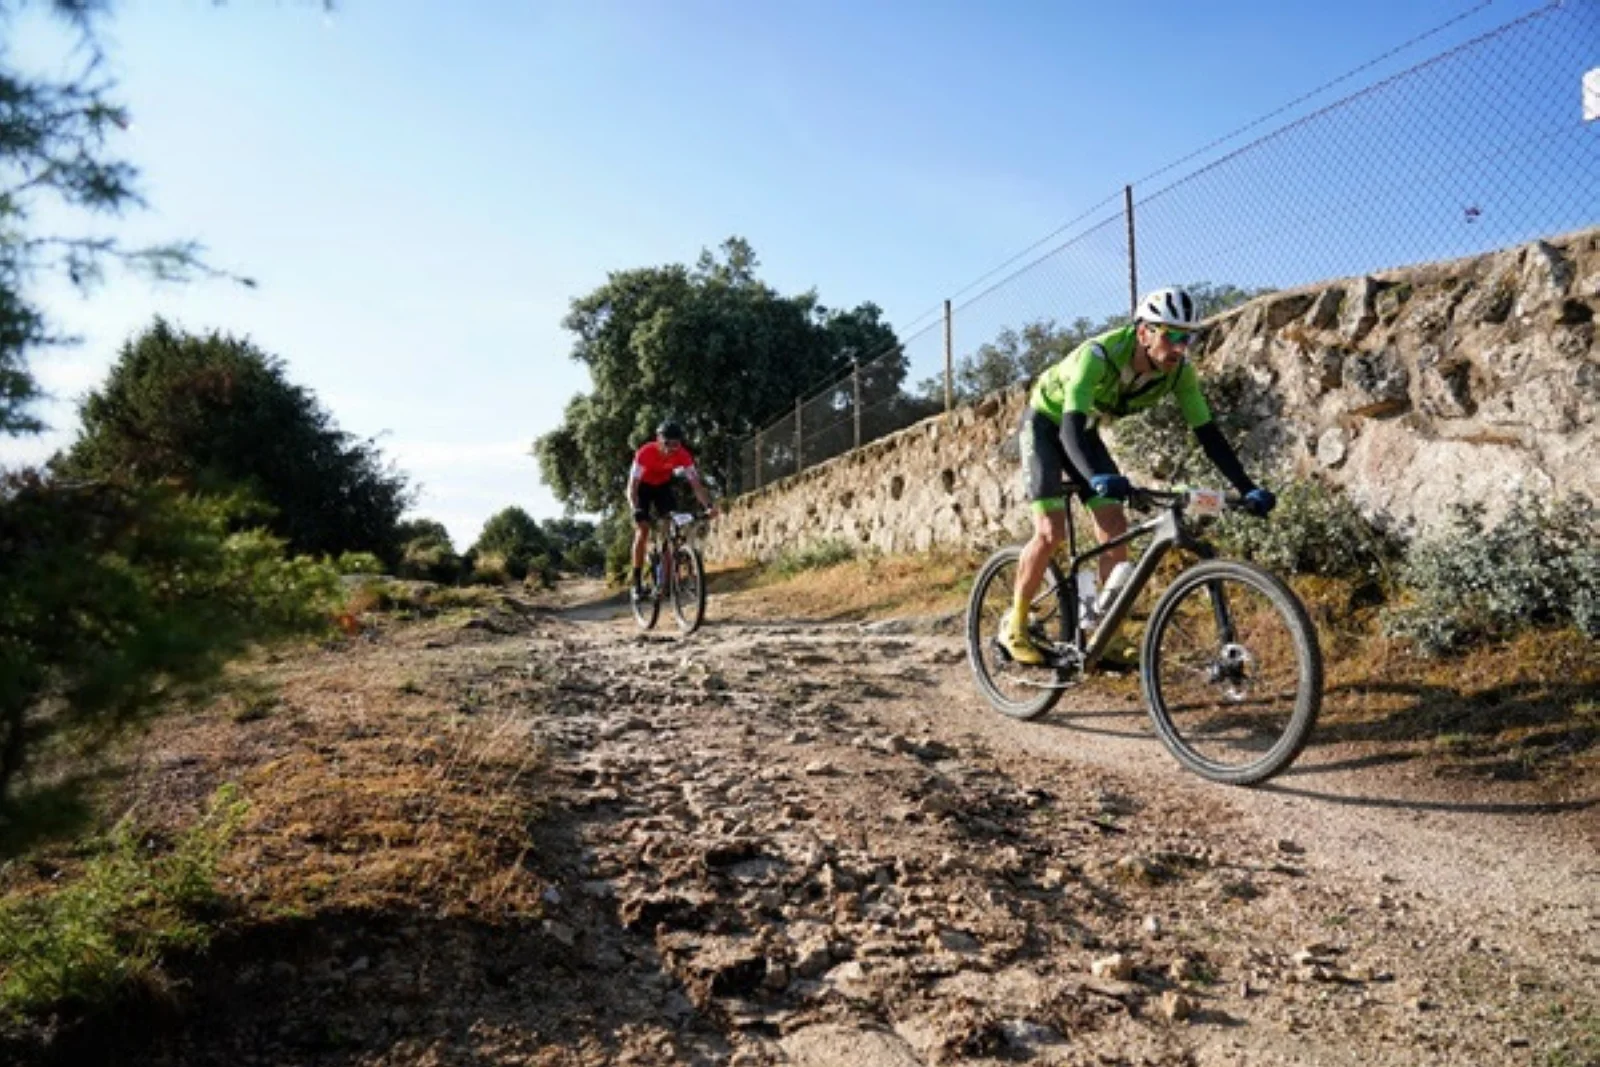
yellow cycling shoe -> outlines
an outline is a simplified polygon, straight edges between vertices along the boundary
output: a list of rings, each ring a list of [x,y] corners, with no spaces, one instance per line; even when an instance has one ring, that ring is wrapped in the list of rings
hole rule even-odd
[[[1031,666],[1041,666],[1047,662],[1043,653],[1033,642],[1025,622],[1020,625],[1014,620],[1009,620],[998,641],[1016,663]]]

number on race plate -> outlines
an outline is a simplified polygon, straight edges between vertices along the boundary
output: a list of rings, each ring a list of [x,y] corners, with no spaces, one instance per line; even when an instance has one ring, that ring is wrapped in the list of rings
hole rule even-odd
[[[1220,490],[1198,488],[1189,490],[1188,499],[1188,509],[1191,514],[1198,516],[1217,516],[1223,512],[1224,496]]]
[[[687,526],[695,520],[695,515],[688,513],[673,513],[671,517],[674,524],[680,527]]]

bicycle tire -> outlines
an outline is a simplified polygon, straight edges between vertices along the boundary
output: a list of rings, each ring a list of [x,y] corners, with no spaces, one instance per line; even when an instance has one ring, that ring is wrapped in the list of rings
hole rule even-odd
[[[1183,766],[1210,781],[1243,786],[1259,784],[1286,769],[1307,744],[1320,711],[1322,695],[1322,658],[1316,633],[1302,602],[1284,581],[1255,564],[1233,560],[1211,560],[1198,563],[1181,572],[1154,607],[1145,632],[1140,671],[1144,699],[1160,740]],[[1275,660],[1292,654],[1293,666],[1286,669]]]
[[[635,621],[641,630],[650,630],[655,626],[660,610],[660,595],[656,579],[658,569],[659,553],[653,548],[647,559],[646,568],[640,579],[645,595],[637,599],[630,597],[630,605]]]
[[[969,600],[966,619],[967,654],[979,689],[996,711],[1019,720],[1032,720],[1043,716],[1058,703],[1064,692],[1059,688],[1039,688],[1023,683],[1024,698],[1002,688],[1002,683],[1022,672],[1041,680],[1059,676],[1047,668],[1018,666],[997,654],[999,631],[1010,609],[1021,548],[1013,545],[995,552],[979,569]],[[1068,608],[1063,577],[1057,564],[1051,559],[1037,603],[1045,606],[1043,617],[1033,622],[1036,640],[1050,643],[1069,639]]]
[[[688,634],[695,632],[703,621],[706,609],[707,591],[702,557],[698,549],[691,546],[679,546],[676,551],[676,564],[671,585],[673,608],[681,633]],[[692,576],[687,582],[686,576]]]

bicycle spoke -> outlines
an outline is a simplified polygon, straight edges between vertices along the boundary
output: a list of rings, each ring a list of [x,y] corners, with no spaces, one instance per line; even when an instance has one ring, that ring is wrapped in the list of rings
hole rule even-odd
[[[1179,758],[1201,773],[1223,781],[1254,782],[1282,768],[1303,744],[1320,701],[1320,668],[1308,622],[1288,591],[1264,573],[1234,561],[1204,565],[1204,580],[1180,580],[1158,611],[1161,617],[1147,653],[1146,686],[1158,729]]]

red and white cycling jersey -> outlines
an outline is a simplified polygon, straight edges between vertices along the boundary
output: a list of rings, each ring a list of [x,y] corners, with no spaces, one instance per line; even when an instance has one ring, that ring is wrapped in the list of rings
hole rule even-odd
[[[629,477],[647,486],[660,486],[668,484],[674,476],[683,477],[694,483],[699,480],[693,455],[686,447],[680,445],[669,453],[663,450],[658,442],[652,440],[641,446],[636,452]]]

